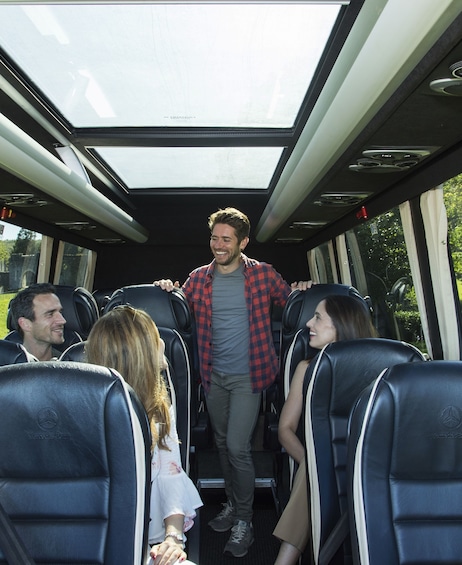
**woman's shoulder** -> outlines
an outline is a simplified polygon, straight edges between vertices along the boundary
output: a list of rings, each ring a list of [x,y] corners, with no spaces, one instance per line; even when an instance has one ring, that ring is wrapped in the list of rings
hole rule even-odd
[[[309,365],[311,360],[309,359],[304,359],[299,362],[296,368],[296,371],[302,370],[306,370],[306,369]]]

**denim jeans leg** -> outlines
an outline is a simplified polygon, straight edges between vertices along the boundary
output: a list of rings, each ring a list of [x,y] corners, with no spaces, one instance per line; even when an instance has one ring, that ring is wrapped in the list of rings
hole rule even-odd
[[[252,393],[249,375],[218,375],[214,373],[212,377],[212,385],[207,398],[207,403],[222,468],[227,496],[233,503],[236,509],[236,518],[250,522],[252,518],[255,481],[255,473],[251,449],[251,442],[261,405],[261,393]]]

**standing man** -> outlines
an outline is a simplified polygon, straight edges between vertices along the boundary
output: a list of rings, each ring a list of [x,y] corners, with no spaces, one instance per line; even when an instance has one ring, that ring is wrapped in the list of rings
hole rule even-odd
[[[62,307],[54,286],[48,283],[40,283],[31,285],[17,294],[10,303],[10,307],[12,318],[23,340],[23,344],[27,351],[41,361],[47,361],[59,356],[60,352],[54,349],[53,345],[64,343],[64,328],[66,321],[62,314]]]
[[[278,362],[272,339],[270,313],[271,302],[284,306],[288,296],[293,289],[305,290],[311,286],[310,282],[293,283],[291,288],[272,266],[247,257],[243,252],[249,241],[250,223],[246,215],[234,208],[227,208],[210,215],[209,226],[211,233],[210,246],[214,259],[210,264],[194,270],[182,287],[195,316],[201,376],[224,479],[227,501],[222,510],[208,525],[217,532],[232,531],[224,551],[236,557],[244,557],[254,540],[252,523],[255,473],[251,451],[251,440],[260,410],[262,391],[271,385],[278,373]],[[170,292],[178,284],[166,279],[153,283]]]

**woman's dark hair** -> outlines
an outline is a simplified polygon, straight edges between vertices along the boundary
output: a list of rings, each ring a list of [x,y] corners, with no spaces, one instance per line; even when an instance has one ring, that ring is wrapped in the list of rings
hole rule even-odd
[[[345,295],[329,295],[324,298],[325,309],[331,319],[336,331],[336,340],[340,341],[352,339],[363,338],[378,337],[378,333],[373,325],[369,308],[362,300],[353,296]]]

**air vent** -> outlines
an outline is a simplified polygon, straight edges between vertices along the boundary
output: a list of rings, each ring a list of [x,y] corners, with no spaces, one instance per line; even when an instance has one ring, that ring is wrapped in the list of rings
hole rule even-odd
[[[449,66],[449,70],[453,76],[458,78],[462,78],[462,61],[459,61]]]
[[[442,94],[450,96],[462,96],[462,78],[447,78],[443,79],[439,79],[435,80],[430,83],[430,88],[439,94]]]
[[[31,193],[6,193],[4,194],[0,194],[0,203],[5,206],[12,207],[24,207],[39,206],[39,207],[47,205],[48,203],[47,201],[40,198]]]
[[[348,193],[324,193],[313,203],[322,206],[340,207],[355,206],[372,194],[369,192],[366,193],[362,192],[352,192]]]
[[[284,237],[276,239],[276,243],[291,244],[295,244],[303,242],[303,238],[291,237]]]
[[[459,61],[449,66],[449,71],[452,76],[450,77],[438,79],[431,81],[429,85],[431,89],[439,94],[442,94],[450,96],[462,96],[462,61]]]
[[[386,149],[380,148],[378,149],[371,149],[363,151],[363,157],[377,161],[377,160],[383,163],[394,164],[398,165],[404,162],[413,161],[418,161],[427,156],[432,152],[427,148],[423,149],[399,149],[395,148],[391,149]]]
[[[96,240],[98,243],[109,244],[118,244],[125,243],[125,240],[117,238],[96,238]]]
[[[65,221],[61,222],[55,222],[55,225],[59,227],[74,231],[78,231],[91,230],[96,229],[96,226],[85,221]]]
[[[414,148],[402,148],[394,147],[390,148],[382,147],[365,150],[362,152],[363,158],[358,159],[356,163],[349,165],[349,170],[356,172],[379,173],[386,173],[401,172],[415,166],[437,149],[436,147]]]

